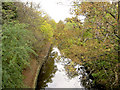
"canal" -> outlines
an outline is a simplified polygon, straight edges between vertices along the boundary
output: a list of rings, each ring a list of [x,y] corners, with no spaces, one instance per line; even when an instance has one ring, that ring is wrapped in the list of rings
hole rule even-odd
[[[82,80],[83,76],[85,77],[86,76],[87,78],[87,73],[85,71],[84,66],[82,66],[73,62],[71,59],[67,58],[62,56],[59,49],[57,47],[53,47],[53,48],[47,60],[44,64],[41,69],[38,77],[36,89],[38,90],[42,88],[80,88],[85,89],[81,80]],[[93,81],[89,79],[90,80],[85,83],[88,83]]]

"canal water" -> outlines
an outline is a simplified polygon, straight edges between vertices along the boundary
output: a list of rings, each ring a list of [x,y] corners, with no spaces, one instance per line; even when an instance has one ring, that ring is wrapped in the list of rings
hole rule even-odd
[[[87,76],[87,72],[86,74],[85,71],[84,66],[82,66],[73,62],[71,59],[63,57],[60,52],[60,51],[57,47],[53,47],[53,49],[50,54],[47,61],[46,62],[42,67],[42,69],[41,69],[38,77],[37,86],[36,88],[38,89],[45,88],[80,88],[85,89],[85,88],[82,83],[81,81],[83,76]],[[87,81],[86,83],[88,83]]]

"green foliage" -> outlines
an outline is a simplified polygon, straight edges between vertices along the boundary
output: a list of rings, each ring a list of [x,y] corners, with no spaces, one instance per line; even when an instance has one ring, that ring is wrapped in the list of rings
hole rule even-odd
[[[64,21],[66,21],[63,28],[59,28],[58,32],[56,36],[57,40],[57,42],[59,45],[59,49],[63,49],[62,50],[67,57],[70,58],[77,63],[82,64],[84,65],[93,77],[95,79],[93,80],[94,84],[96,84],[100,85],[105,86],[105,89],[110,89],[114,88],[119,85],[118,81],[120,80],[118,79],[119,75],[118,73],[119,73],[117,69],[119,64],[118,63],[118,48],[119,48],[117,40],[118,41],[119,40],[118,35],[117,21],[118,17],[117,12],[118,10],[117,3],[113,3],[111,4],[108,2],[83,2],[80,4],[79,0],[78,2],[74,2],[74,6],[72,9],[72,13],[75,14],[76,17],[68,18]],[[84,15],[86,17],[83,23],[80,22],[77,17],[80,15]]]
[[[24,29],[26,28],[26,25],[25,24],[21,24],[17,22],[11,22],[8,24],[4,24],[2,28],[3,29],[2,36],[2,74],[3,72],[2,87],[5,88],[19,88],[23,87],[23,81],[22,83],[23,78],[22,71],[25,67],[29,65],[30,57],[30,53],[35,53],[32,49],[31,45],[31,41],[28,39],[31,38],[31,35],[28,30]]]
[[[76,23],[72,22],[74,23],[68,22],[67,22],[65,26],[65,29],[69,30],[73,30],[73,28],[75,28],[77,26]]]
[[[2,17],[3,25],[2,30],[3,28],[2,37],[2,66],[3,64],[2,71],[2,88],[23,88],[24,86],[23,81],[24,77],[22,73],[25,68],[29,66],[30,66],[30,60],[31,60],[30,56],[32,55],[32,57],[36,58],[41,52],[43,53],[46,48],[46,44],[50,43],[52,42],[53,32],[53,31],[56,27],[56,22],[53,20],[47,15],[44,15],[43,17],[42,11],[38,11],[39,5],[27,2],[28,3],[16,2],[5,2],[3,3],[2,4]]]
[[[46,22],[44,22],[43,25],[42,24],[40,28],[43,34],[46,39],[50,39],[53,35],[53,30],[51,26],[51,25]]]
[[[28,24],[29,25],[28,29],[32,32],[34,37],[32,41],[33,43],[33,48],[37,53],[41,53],[41,51],[44,51],[46,43],[49,42],[51,43],[52,42],[53,32],[56,27],[56,24],[54,20],[50,19],[50,17],[46,14],[43,15],[43,12],[39,10],[39,11],[37,10],[41,8],[37,7],[38,5],[39,7],[39,5],[32,3],[24,3],[18,2],[20,3],[15,3],[15,5],[17,8],[17,12],[18,16],[17,19],[22,23]]]
[[[116,3],[112,3],[112,4],[105,2],[96,3],[86,2],[82,2],[80,6],[79,4],[79,0],[78,2],[74,2],[74,6],[73,11],[76,17],[68,18],[66,18],[66,22],[65,24],[62,20],[57,23],[48,16],[47,14],[43,16],[42,11],[38,11],[38,7],[32,3],[11,2],[7,2],[3,3],[2,12],[3,19],[2,46],[2,50],[3,74],[3,88],[9,87],[10,88],[17,88],[23,87],[23,83],[22,82],[23,78],[22,71],[27,66],[29,66],[30,56],[31,53],[33,53],[37,56],[36,52],[40,53],[46,49],[45,45],[53,40],[53,35],[55,38],[56,42],[61,50],[62,50],[67,57],[70,58],[77,63],[82,64],[86,67],[87,67],[88,72],[89,71],[93,70],[91,74],[93,76],[94,80],[93,79],[94,84],[99,84],[103,85],[107,88],[112,88],[115,86],[119,85],[118,82],[118,60],[117,52],[119,47],[117,43],[119,39],[117,36],[118,32],[117,25],[117,12],[118,7]],[[80,14],[85,16],[86,17],[83,24],[78,18]],[[18,20],[20,22],[13,22],[14,20]],[[24,29],[27,28],[28,30]],[[23,23],[25,24],[20,24]]]
[[[2,5],[2,19],[3,23],[8,23],[6,22],[11,21],[17,17],[17,12],[16,11],[17,9],[13,2],[3,2]]]

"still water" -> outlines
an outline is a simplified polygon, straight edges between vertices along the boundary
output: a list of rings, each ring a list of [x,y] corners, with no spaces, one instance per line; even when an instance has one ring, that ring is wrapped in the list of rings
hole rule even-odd
[[[84,70],[85,71],[84,67],[78,64],[74,63],[71,59],[63,57],[60,52],[60,50],[56,47],[54,47],[49,56],[47,61],[46,62],[43,66],[38,77],[37,85],[37,89],[44,88],[84,88],[82,89],[86,88],[82,85],[81,80],[83,79],[81,79],[83,75]],[[87,73],[84,73],[84,75],[87,75]]]

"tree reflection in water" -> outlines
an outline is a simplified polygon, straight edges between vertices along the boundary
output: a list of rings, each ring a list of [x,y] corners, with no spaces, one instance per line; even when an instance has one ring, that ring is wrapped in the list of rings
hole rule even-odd
[[[47,87],[48,85],[46,84],[50,82],[51,84],[52,82],[52,76],[53,78],[56,71],[57,71],[57,67],[54,63],[56,62],[54,61],[55,57],[51,57],[49,56],[47,61],[46,62],[42,67],[38,77],[37,86],[38,89]]]
[[[35,88],[40,90],[42,88],[84,88],[81,84],[81,80],[79,78],[81,74],[81,70],[79,70],[80,65],[77,64],[70,59],[63,56],[61,54],[58,48],[56,47],[55,46],[51,52],[51,54],[46,62],[43,66],[40,73],[38,78],[37,87],[38,88]],[[62,85],[61,83],[62,81]]]

